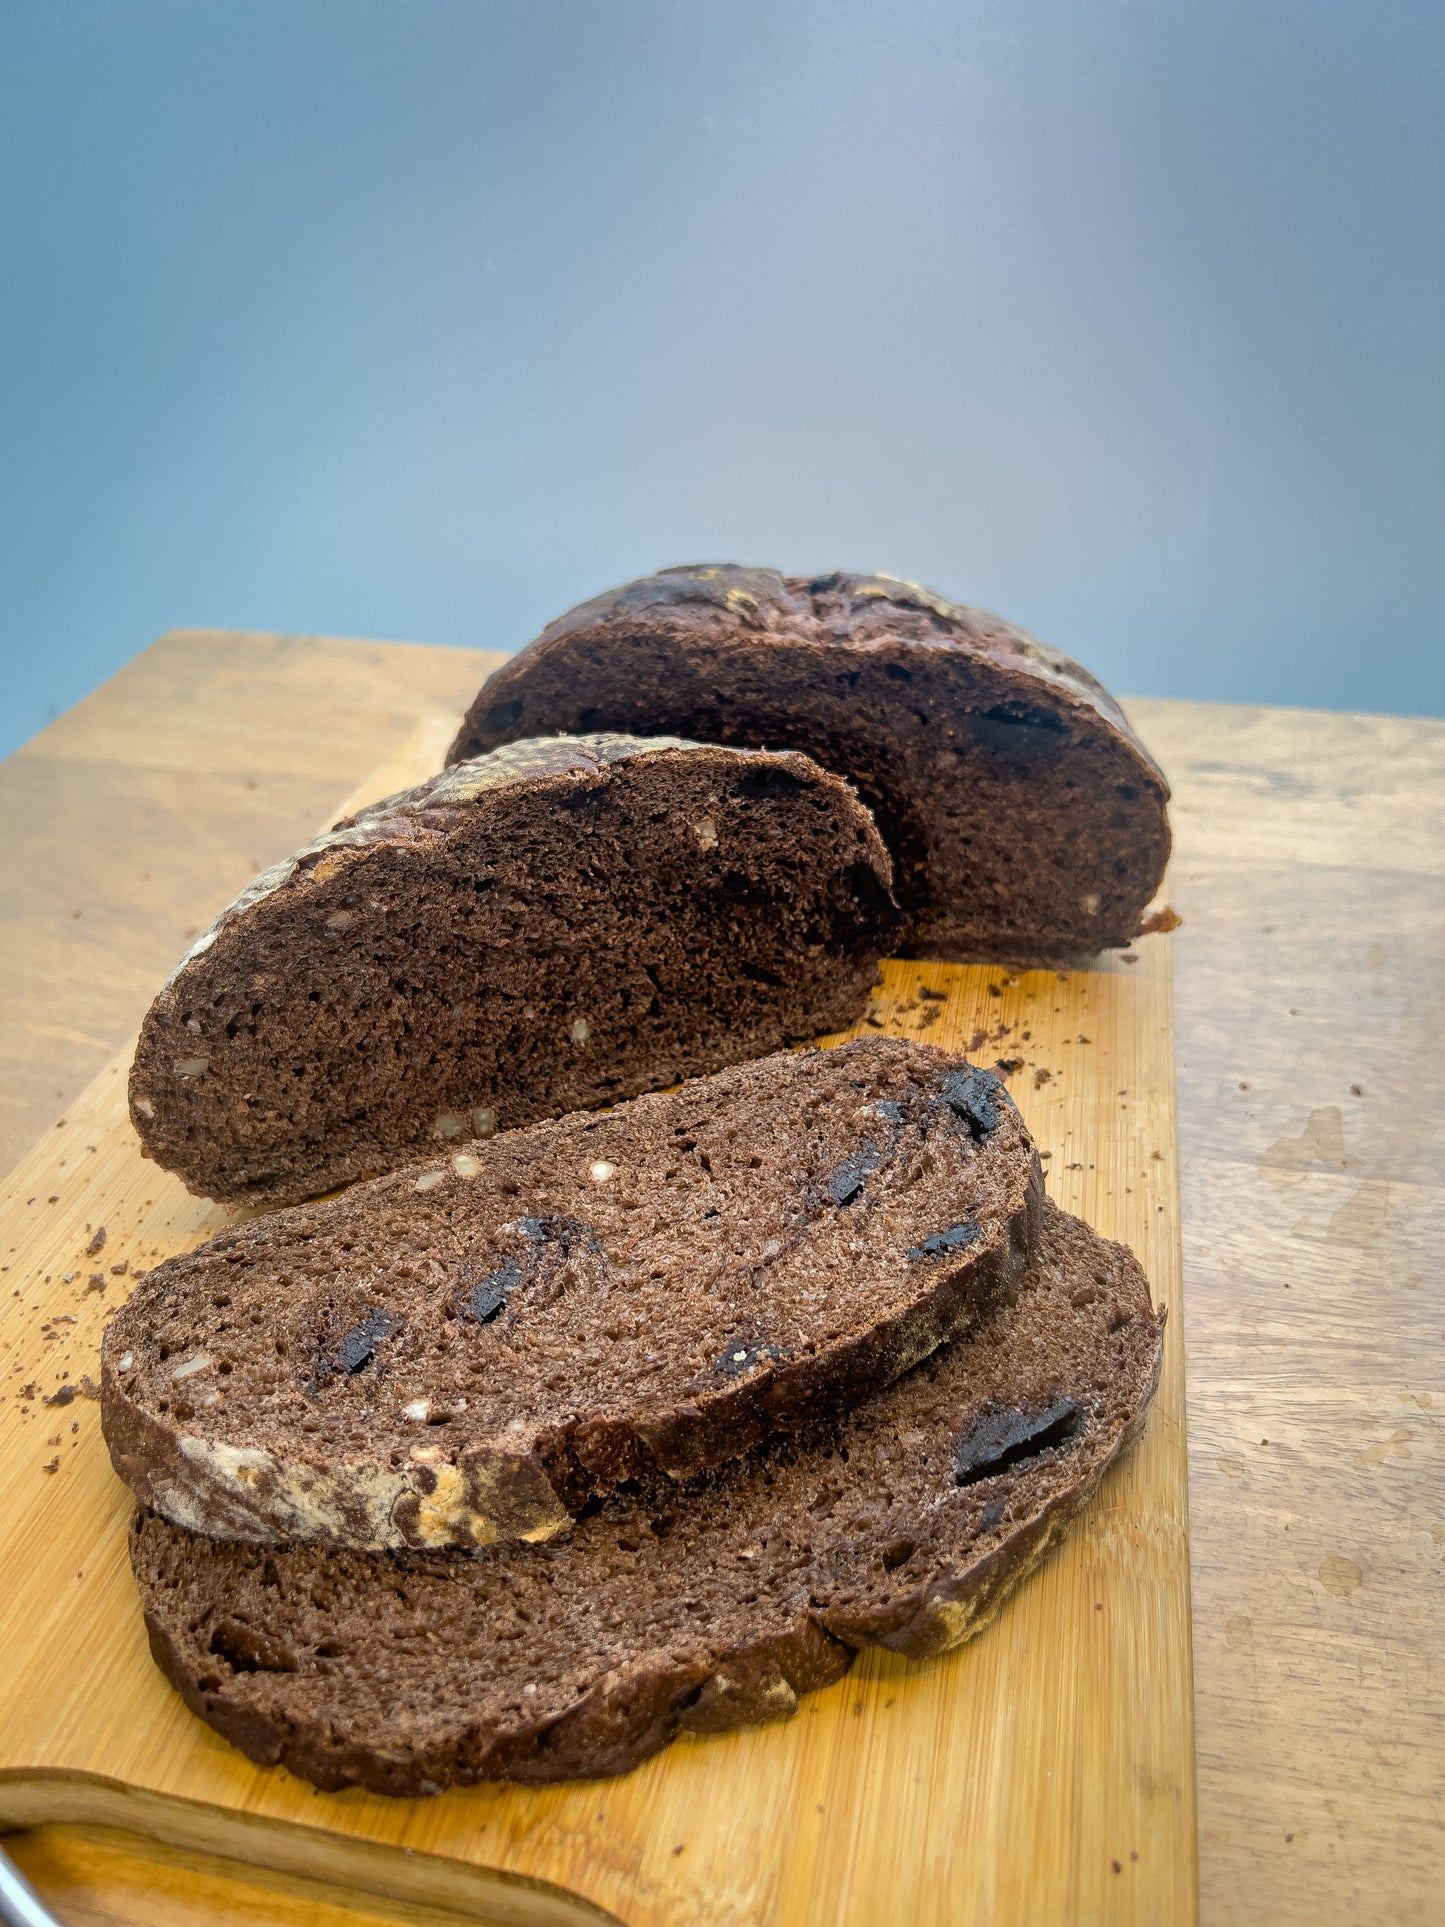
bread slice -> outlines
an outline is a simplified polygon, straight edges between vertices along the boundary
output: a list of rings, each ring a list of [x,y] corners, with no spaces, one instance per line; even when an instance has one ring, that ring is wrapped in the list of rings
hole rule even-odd
[[[564,615],[490,677],[468,712],[451,754],[459,758],[540,732],[601,728],[670,730],[702,740],[801,750],[853,780],[872,809],[895,862],[895,892],[905,912],[902,954],[1020,962],[1059,961],[1131,941],[1162,878],[1170,846],[1165,780],[1108,692],[1077,663],[998,618],[888,576],[847,575],[787,579],[772,570],[710,565],[667,570],[604,595]]]
[[[472,1554],[367,1555],[214,1543],[143,1512],[133,1526],[132,1555],[154,1658],[198,1715],[260,1764],[279,1763],[326,1789],[355,1785],[402,1796],[485,1779],[547,1780],[624,1772],[682,1733],[711,1733],[793,1712],[801,1694],[842,1676],[859,1647],[877,1644],[916,1659],[955,1647],[980,1629],[1058,1539],[1142,1421],[1159,1372],[1163,1315],[1152,1312],[1147,1281],[1129,1252],[1046,1205],[1039,1263],[1027,1283],[971,1330],[857,1411],[813,1432],[758,1448],[743,1464],[681,1490],[654,1478],[595,1506],[564,1542]]]
[[[295,1202],[460,1140],[633,1095],[847,1025],[861,1013],[896,925],[889,861],[868,813],[842,781],[799,754],[761,755],[658,739],[595,736],[514,746],[460,767],[359,814],[253,883],[193,948],[146,1015],[130,1079],[131,1115],[147,1152],[200,1194],[236,1202]]]
[[[156,1268],[112,1320],[103,1345],[102,1418],[115,1466],[141,1499],[174,1521],[215,1536],[370,1547],[466,1546],[554,1535],[592,1495],[658,1470],[680,1477],[738,1455],[762,1437],[863,1398],[907,1370],[1023,1273],[1043,1198],[1037,1158],[1019,1115],[996,1079],[941,1051],[872,1036],[830,1051],[786,1053],[619,1106],[513,1132],[354,1189],[337,1200],[256,1220]]]

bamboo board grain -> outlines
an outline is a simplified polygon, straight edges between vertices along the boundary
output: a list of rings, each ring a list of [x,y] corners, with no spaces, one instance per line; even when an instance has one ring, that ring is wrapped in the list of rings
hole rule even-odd
[[[129,1051],[121,1053],[13,1173],[0,1200],[0,1553],[0,1824],[101,1824],[419,1903],[476,1909],[501,1922],[623,1920],[637,1927],[709,1923],[1175,1921],[1194,1919],[1195,1855],[1189,1580],[1168,939],[1153,938],[1095,970],[1007,977],[997,969],[891,962],[869,1014],[873,1025],[1017,1064],[1009,1082],[1044,1152],[1052,1196],[1137,1251],[1170,1318],[1162,1389],[1142,1445],[1106,1484],[1075,1535],[976,1642],[923,1667],[874,1652],[786,1723],[718,1739],[684,1741],[623,1779],[547,1789],[478,1788],[413,1803],[316,1792],[280,1771],[256,1769],[188,1714],[149,1663],[123,1547],[129,1497],[108,1470],[93,1401],[43,1402],[94,1371],[100,1327],[133,1270],[193,1244],[231,1219],[140,1158],[123,1103]],[[399,787],[436,767],[451,717],[436,717],[344,807]]]

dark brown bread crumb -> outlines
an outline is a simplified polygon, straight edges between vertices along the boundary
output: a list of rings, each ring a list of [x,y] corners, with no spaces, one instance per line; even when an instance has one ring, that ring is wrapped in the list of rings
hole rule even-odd
[[[798,754],[764,755],[656,740],[599,737],[517,745],[366,810],[253,884],[195,946],[147,1014],[130,1079],[131,1114],[146,1151],[200,1194],[231,1201],[293,1202],[385,1170],[447,1143],[617,1100],[845,1026],[860,1014],[896,924],[889,861],[870,818],[844,782]]]
[[[132,1555],[154,1657],[193,1710],[260,1764],[279,1763],[328,1790],[354,1784],[405,1796],[481,1779],[551,1780],[626,1771],[683,1732],[715,1732],[793,1712],[802,1693],[836,1680],[866,1644],[921,1658],[967,1640],[1058,1539],[1142,1420],[1158,1375],[1163,1317],[1151,1311],[1147,1282],[1129,1252],[1047,1205],[1039,1266],[1013,1300],[856,1412],[814,1432],[760,1448],[738,1466],[681,1489],[657,1478],[596,1505],[563,1542],[466,1554],[361,1554],[215,1543],[142,1513],[133,1528]]]
[[[894,857],[896,893],[906,915],[901,954],[1030,962],[1061,960],[1130,942],[1162,878],[1169,850],[1166,783],[1111,696],[1080,665],[1003,621],[888,576],[785,577],[771,570],[710,565],[667,570],[609,593],[568,613],[490,677],[473,704],[450,754],[455,758],[543,732],[609,728],[674,731],[700,740],[803,750],[855,782]]]
[[[465,1546],[553,1535],[594,1494],[660,1469],[676,1476],[717,1464],[828,1409],[842,1409],[900,1375],[1020,1278],[1032,1250],[1043,1186],[1019,1113],[993,1077],[933,1048],[871,1037],[831,1050],[779,1055],[618,1106],[512,1132],[354,1189],[337,1200],[263,1218],[158,1267],[110,1322],[103,1348],[103,1424],[115,1465],[143,1500],[176,1522],[221,1537],[393,1547]]]

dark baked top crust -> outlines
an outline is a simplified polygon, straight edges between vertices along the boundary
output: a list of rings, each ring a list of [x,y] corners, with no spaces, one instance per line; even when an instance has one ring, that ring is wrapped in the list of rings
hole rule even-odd
[[[1060,961],[1132,940],[1161,881],[1168,853],[1167,784],[1111,695],[1078,663],[1005,621],[891,577],[837,573],[808,579],[729,564],[674,568],[616,589],[564,615],[488,679],[469,711],[451,752],[454,758],[537,733],[608,728],[673,730],[699,740],[799,749],[852,780],[873,810],[894,860],[905,953],[1024,962]]]
[[[861,574],[837,571],[814,577],[787,577],[774,570],[705,563],[671,568],[611,590],[571,610],[547,626],[531,647],[540,651],[572,634],[649,611],[668,610],[673,620],[712,637],[725,625],[746,636],[773,632],[847,649],[903,640],[989,656],[1085,703],[1136,744],[1140,756],[1162,783],[1164,775],[1135,736],[1119,703],[1087,669],[1058,649],[986,610],[950,601],[917,584],[886,574]],[[465,723],[448,760],[456,760],[467,735]]]

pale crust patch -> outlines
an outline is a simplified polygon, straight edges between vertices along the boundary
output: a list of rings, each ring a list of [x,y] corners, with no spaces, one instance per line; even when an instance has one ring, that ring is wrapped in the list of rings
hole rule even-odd
[[[348,1462],[326,1468],[280,1459],[270,1451],[182,1435],[177,1441],[179,1460],[149,1473],[150,1500],[167,1518],[194,1531],[255,1542],[285,1539],[315,1543],[342,1541],[369,1550],[437,1549],[489,1545],[504,1536],[539,1543],[572,1523],[540,1465],[523,1453],[499,1453],[483,1446],[463,1450],[457,1463],[417,1463],[398,1471],[372,1462]]]

